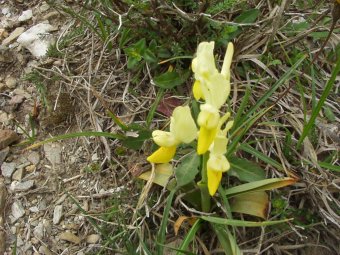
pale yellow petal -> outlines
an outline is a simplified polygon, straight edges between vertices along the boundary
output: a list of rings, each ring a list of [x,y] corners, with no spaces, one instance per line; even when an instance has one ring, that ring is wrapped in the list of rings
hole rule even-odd
[[[222,154],[218,154],[210,153],[209,158],[207,164],[207,168],[213,170],[217,172],[225,172],[229,170],[230,168],[230,164],[226,157]]]
[[[222,172],[216,171],[214,171],[208,168],[207,171],[208,183],[208,187],[209,193],[212,197],[215,194],[218,188],[222,178]]]
[[[227,47],[226,53],[224,59],[221,71],[221,74],[227,78],[228,80],[230,77],[230,67],[232,62],[232,58],[234,53],[234,48],[233,43],[230,42]]]
[[[201,155],[208,151],[209,148],[212,143],[213,142],[216,135],[217,129],[206,129],[205,127],[201,127],[199,133],[197,145],[197,154]]]
[[[218,111],[219,110],[214,107],[208,104],[203,104],[202,106],[201,104],[200,110],[201,110],[198,116],[197,122],[200,127],[204,127],[208,129],[214,129],[218,126],[220,118],[220,116]]]
[[[165,147],[170,147],[178,144],[179,142],[176,138],[173,133],[159,130],[156,130],[152,132],[152,136],[154,141],[158,146]]]
[[[194,120],[192,117],[191,112],[189,106],[179,106],[174,109],[173,114],[171,119],[170,130],[170,131],[174,136],[177,141],[184,143],[189,143],[193,141],[197,136],[197,131],[198,131]]]
[[[168,163],[174,156],[176,152],[176,146],[171,146],[173,147],[161,147],[148,157],[147,160],[148,161],[151,163]]]
[[[205,98],[203,93],[202,90],[201,86],[200,81],[196,80],[194,83],[193,88],[193,93],[194,97],[196,100],[197,101],[201,99],[203,99],[204,101]]]
[[[224,105],[230,93],[230,81],[223,76],[223,75],[219,73],[215,73],[214,75],[211,75],[207,81],[210,93],[210,97],[209,101],[207,96],[206,102],[214,106],[215,108],[220,109],[222,105]]]

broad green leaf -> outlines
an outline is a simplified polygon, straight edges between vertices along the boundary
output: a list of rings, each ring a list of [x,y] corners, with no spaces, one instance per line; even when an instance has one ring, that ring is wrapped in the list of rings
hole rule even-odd
[[[158,61],[158,60],[156,56],[150,49],[146,49],[143,55],[143,57],[147,63],[157,63]]]
[[[237,158],[233,157],[235,158],[230,158],[229,161],[231,165],[231,168],[229,172],[228,170],[228,175],[234,176],[238,178],[238,179],[242,181],[247,182],[257,181],[265,179],[265,173],[263,169],[256,164],[246,159]]]
[[[200,159],[200,158],[196,153],[192,153],[192,154],[186,157],[183,161],[175,170],[175,174],[177,182],[177,186],[180,187],[184,186],[184,185],[188,184],[194,180],[199,171]]]
[[[157,164],[155,167],[155,174],[154,178],[153,183],[157,184],[165,188],[168,183],[169,179],[172,175],[173,173],[173,169],[171,164],[165,163],[167,164]],[[147,171],[147,172],[142,173],[138,178],[148,181],[149,180],[151,175],[151,171]]]
[[[154,78],[155,85],[161,88],[167,89],[171,89],[177,86],[182,84],[188,77],[189,72],[185,72],[185,73],[181,75],[178,73],[174,71],[172,72],[167,72],[160,75]]]
[[[226,193],[227,197],[232,197],[246,192],[255,191],[261,191],[270,190],[287,186],[292,184],[296,182],[298,180],[290,177],[285,177],[287,178],[275,178],[262,180],[244,184],[239,185],[225,190],[225,195]]]
[[[257,222],[240,220],[228,219],[216,217],[208,216],[201,216],[200,218],[203,220],[213,223],[223,225],[227,225],[239,227],[258,227],[274,225],[276,224],[288,222],[289,221],[293,219],[288,219],[272,221],[267,221]]]
[[[122,140],[122,144],[128,148],[136,150],[140,149],[144,142],[146,140],[150,138],[151,138],[151,131],[147,130],[140,130],[142,131],[134,132],[137,135],[133,136],[126,136],[126,138]]]
[[[269,201],[267,193],[264,191],[257,191],[255,192],[249,192],[241,194],[232,198],[231,203],[231,208],[232,212],[234,212],[246,214],[259,217],[265,219],[267,216]]]
[[[237,17],[234,20],[234,22],[239,23],[251,23],[255,22],[260,13],[260,10],[258,9],[251,9],[243,12]]]

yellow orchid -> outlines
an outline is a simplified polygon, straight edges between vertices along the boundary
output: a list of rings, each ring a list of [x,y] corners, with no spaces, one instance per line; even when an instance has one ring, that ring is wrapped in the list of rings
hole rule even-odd
[[[166,163],[170,161],[175,155],[177,146],[181,143],[189,143],[193,141],[197,136],[197,128],[195,122],[192,117],[189,106],[177,106],[174,110],[172,115],[170,119],[170,132],[158,130],[153,131],[152,135],[154,142],[161,147],[146,159],[152,163]]]
[[[226,101],[230,92],[230,65],[231,65],[234,48],[232,43],[229,42],[222,67],[221,72],[217,70],[213,53],[214,47],[214,42],[201,42],[198,47],[196,58],[193,59],[192,64],[192,69],[195,75],[195,82],[193,88],[193,93],[196,100],[202,99],[206,102],[200,106],[200,111],[197,122],[200,127],[197,150],[198,155],[207,152],[217,133],[217,128],[220,116],[219,114],[219,110]]]
[[[207,169],[208,187],[209,193],[212,197],[216,193],[222,177],[222,173],[228,171],[230,168],[230,164],[225,155],[227,151],[227,146],[228,140],[226,136],[228,131],[229,131],[233,124],[233,121],[228,121],[224,129],[220,131],[220,126],[223,125],[230,115],[231,114],[227,114],[221,118],[221,122],[219,124],[219,130],[212,144],[209,149],[210,152],[208,161],[207,162]]]

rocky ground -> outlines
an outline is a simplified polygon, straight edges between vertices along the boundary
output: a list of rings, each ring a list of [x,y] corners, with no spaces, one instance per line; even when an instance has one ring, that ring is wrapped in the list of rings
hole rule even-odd
[[[33,66],[45,67],[49,63],[60,65],[55,59],[44,57],[48,45],[57,39],[64,27],[64,18],[59,13],[52,9],[43,1],[2,1],[0,3],[0,164],[1,168],[0,185],[0,254],[71,254],[85,254],[92,251],[100,246],[100,236],[85,219],[84,213],[98,210],[101,206],[101,198],[116,193],[110,187],[97,180],[104,177],[110,181],[105,172],[100,176],[88,178],[91,173],[83,171],[89,161],[93,163],[98,161],[98,155],[92,151],[88,151],[78,143],[49,143],[34,150],[26,150],[22,144],[29,139],[34,139],[40,135],[46,136],[48,127],[42,132],[33,126],[42,121],[43,112],[38,118],[39,102],[37,102],[39,88],[33,83],[25,79],[32,71]],[[79,204],[75,203],[67,191],[72,192]],[[56,127],[56,122],[48,125]],[[64,125],[59,131],[68,128]]]

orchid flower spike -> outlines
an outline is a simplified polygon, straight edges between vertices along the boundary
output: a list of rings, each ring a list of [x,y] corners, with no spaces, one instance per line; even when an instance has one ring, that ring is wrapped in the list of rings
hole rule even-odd
[[[170,120],[170,132],[159,130],[153,131],[152,135],[154,142],[161,147],[148,157],[147,160],[152,163],[166,163],[170,161],[175,155],[177,146],[181,143],[185,143],[187,144],[193,141],[197,136],[197,128],[194,120],[192,117],[189,106],[179,106],[174,109],[172,116]]]

